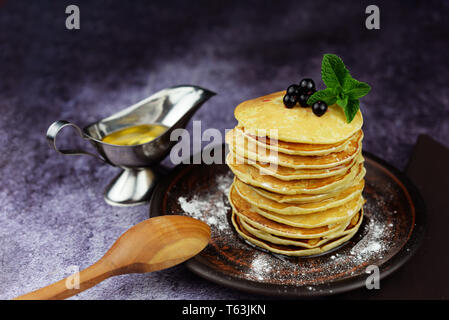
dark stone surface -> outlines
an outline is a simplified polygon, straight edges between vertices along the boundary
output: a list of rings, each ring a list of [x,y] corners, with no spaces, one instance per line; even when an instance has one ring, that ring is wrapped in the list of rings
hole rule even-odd
[[[241,2],[173,1],[76,1],[81,10],[81,30],[71,32],[65,28],[65,7],[74,2],[64,1],[16,1],[2,0],[0,5],[0,138],[2,149],[0,160],[0,298],[7,299],[53,282],[69,274],[68,266],[75,265],[85,268],[101,256],[121,233],[148,216],[147,206],[128,208],[109,207],[102,199],[103,188],[118,170],[86,157],[63,157],[49,149],[45,141],[46,128],[56,119],[67,119],[82,126],[111,114],[165,87],[188,83],[206,87],[219,94],[198,111],[193,120],[202,120],[203,128],[213,127],[223,130],[234,126],[233,108],[241,101],[282,89],[303,77],[319,79],[322,53],[335,53],[342,57],[354,77],[371,85],[374,90],[362,100],[365,136],[364,148],[388,161],[400,169],[404,169],[418,134],[427,133],[445,145],[449,145],[449,105],[447,55],[449,39],[449,3],[442,1],[399,1],[377,2],[381,10],[381,30],[367,31],[364,24],[366,2],[342,1],[247,1]],[[86,299],[229,299],[254,297],[209,283],[179,266],[172,269],[151,274],[123,276],[111,279],[75,297]]]

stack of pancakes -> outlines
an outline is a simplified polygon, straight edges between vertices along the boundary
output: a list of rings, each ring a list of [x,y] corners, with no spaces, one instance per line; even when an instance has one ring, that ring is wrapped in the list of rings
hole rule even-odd
[[[273,252],[293,256],[313,255],[325,252],[349,240],[357,231],[362,221],[364,200],[362,196],[365,172],[362,154],[362,116],[359,110],[352,123],[347,123],[343,110],[335,105],[330,106],[324,116],[316,117],[310,108],[295,107],[290,109],[285,108],[282,99],[286,91],[283,91],[243,102],[235,110],[235,116],[239,125],[225,135],[230,150],[226,160],[235,177],[228,196],[233,209],[232,220],[235,229],[244,239],[257,246]]]

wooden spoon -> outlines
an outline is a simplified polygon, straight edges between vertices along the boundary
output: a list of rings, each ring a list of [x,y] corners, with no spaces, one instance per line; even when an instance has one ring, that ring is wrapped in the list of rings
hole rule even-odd
[[[156,271],[174,266],[194,256],[204,249],[210,238],[210,227],[205,223],[189,217],[171,215],[173,216],[161,216],[148,219],[132,227],[123,234],[119,238],[99,261],[79,273],[79,288],[68,288],[66,284],[66,278],[48,286],[18,297],[14,299],[23,300],[64,299],[77,294],[91,287],[112,276],[131,273],[142,273]]]

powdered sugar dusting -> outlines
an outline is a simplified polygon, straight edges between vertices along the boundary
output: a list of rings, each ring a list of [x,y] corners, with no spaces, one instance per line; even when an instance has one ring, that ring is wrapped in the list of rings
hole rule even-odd
[[[178,198],[178,202],[184,212],[188,215],[194,218],[202,221],[208,224],[213,229],[220,231],[231,230],[227,218],[227,213],[230,207],[227,196],[234,177],[228,173],[221,175],[217,175],[215,179],[216,188],[220,191],[218,192],[211,192],[196,194],[190,199],[186,197],[182,196]]]
[[[229,193],[230,189],[233,179],[233,175],[229,173],[228,174],[218,175],[216,178],[217,189],[227,196]]]
[[[263,280],[265,277],[268,272],[269,274],[272,269],[272,264],[266,259],[265,258],[263,254],[260,254],[256,255],[252,262],[251,267],[252,271],[256,276],[258,280]]]
[[[386,245],[382,241],[383,234],[386,230],[386,228],[390,228],[390,224],[386,226],[375,218],[376,217],[371,217],[372,224],[366,235],[352,248],[350,252],[355,258],[359,262],[365,259],[370,255],[377,253],[379,253],[385,249],[382,247]]]

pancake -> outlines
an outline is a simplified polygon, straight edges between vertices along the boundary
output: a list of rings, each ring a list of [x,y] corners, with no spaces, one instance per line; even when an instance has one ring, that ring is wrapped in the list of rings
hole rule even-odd
[[[359,211],[365,202],[364,197],[360,196],[359,197],[348,202],[341,206],[329,209],[317,213],[298,215],[284,215],[269,211],[260,208],[254,207],[255,211],[266,218],[285,224],[297,227],[308,228],[313,228],[338,223],[342,223],[352,217],[355,213]]]
[[[242,227],[239,219],[233,212],[231,219],[234,227],[237,232],[242,238],[251,243],[261,248],[274,253],[281,254],[289,256],[308,256],[322,253],[330,250],[344,243],[354,236],[361,224],[358,224],[352,228],[352,230],[347,234],[333,240],[327,243],[322,246],[314,248],[302,248],[295,246],[289,246],[277,244],[272,243],[268,241],[259,239],[252,235]]]
[[[339,175],[343,174],[345,172],[353,165],[357,162],[361,162],[364,161],[363,157],[360,153],[353,159],[349,162],[335,167],[323,169],[296,169],[280,166],[272,166],[268,164],[263,163],[244,158],[234,153],[230,152],[231,163],[246,163],[251,165],[257,168],[261,174],[271,175],[281,180],[315,179],[322,178]]]
[[[322,156],[311,156],[291,155],[278,152],[265,148],[255,143],[250,143],[243,135],[237,136],[234,129],[227,132],[225,139],[229,146],[230,150],[234,153],[250,160],[274,164],[295,169],[318,169],[335,167],[349,162],[353,159],[360,153],[363,134],[361,130],[356,133],[351,139],[345,149],[341,151]]]
[[[271,243],[284,245],[291,246],[291,245],[306,248],[313,248],[322,246],[327,243],[334,239],[348,234],[352,232],[355,225],[348,228],[347,227],[340,229],[326,237],[322,237],[310,239],[291,239],[287,237],[282,237],[270,234],[259,229],[246,222],[237,215],[237,218],[239,218],[239,222],[246,231],[258,239],[267,241]],[[354,218],[357,223],[361,223],[362,219],[360,219],[360,213],[358,211]]]
[[[237,192],[241,197],[252,205],[273,212],[286,215],[293,215],[308,214],[325,210],[342,205],[349,201],[354,199],[360,196],[364,187],[364,179],[358,184],[352,187],[348,188],[332,197],[323,201],[299,204],[291,204],[279,203],[263,196],[258,193],[248,185],[244,183],[237,178],[234,181],[234,186]]]
[[[311,144],[336,144],[347,139],[361,129],[363,122],[362,113],[358,111],[351,123],[347,123],[343,110],[338,105],[331,105],[323,116],[318,117],[313,113],[311,108],[303,108],[299,107],[289,108],[285,108],[283,101],[283,97],[286,91],[280,91],[271,94],[242,102],[235,109],[234,114],[239,126],[244,128],[246,133],[258,136],[264,136],[288,142]],[[277,129],[277,136],[271,136],[270,129]]]
[[[354,216],[361,208],[365,201],[361,195],[340,206],[328,209],[320,212],[308,214],[296,215],[286,215],[280,214],[260,208],[251,204],[241,197],[233,186],[230,191],[230,201],[235,208],[240,212],[239,208],[243,207],[246,204],[251,205],[250,210],[251,210],[268,219],[274,221],[290,226],[304,228],[314,228],[336,224],[343,223]]]
[[[326,200],[330,198],[336,197],[340,192],[344,192],[347,188],[352,188],[358,184],[364,179],[364,175],[360,173],[349,186],[345,185],[340,188],[336,188],[330,192],[318,194],[302,194],[288,195],[275,193],[261,188],[248,185],[252,189],[259,194],[264,197],[275,201],[279,203],[295,204],[308,203],[312,203]]]
[[[250,134],[244,132],[244,128],[237,127],[235,128],[236,134],[244,135],[246,139],[248,139],[250,143],[255,143],[265,148],[279,152],[287,154],[309,156],[318,156],[327,155],[334,152],[340,152],[346,147],[349,142],[350,138],[336,144],[325,144],[319,145],[315,144],[293,143],[280,140],[272,139],[266,136],[261,137]]]
[[[305,228],[295,227],[284,224],[268,219],[257,213],[249,203],[244,201],[239,201],[233,197],[230,202],[234,213],[238,215],[240,219],[245,221],[253,225],[259,229],[272,234],[285,237],[297,239],[309,239],[326,236],[344,227],[349,223],[350,219],[340,224],[336,224],[313,228]]]
[[[231,164],[229,161],[230,154],[228,154],[226,161],[228,165],[235,175],[242,181],[253,186],[259,187],[275,193],[286,194],[319,194],[328,192],[351,184],[356,177],[360,174],[365,175],[365,170],[362,163],[355,164],[348,171],[341,175],[318,179],[308,179],[283,181],[272,176],[260,174],[258,169],[248,164]]]

